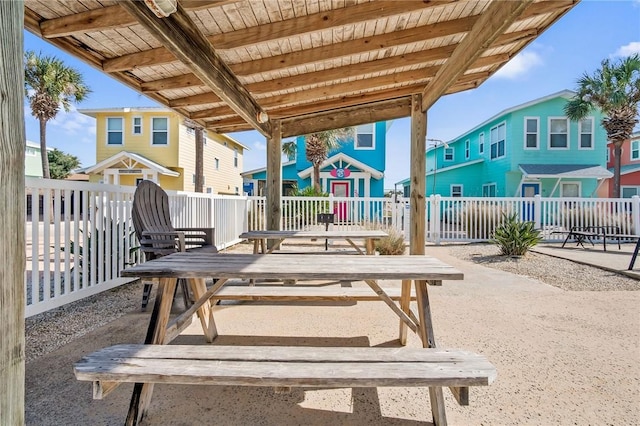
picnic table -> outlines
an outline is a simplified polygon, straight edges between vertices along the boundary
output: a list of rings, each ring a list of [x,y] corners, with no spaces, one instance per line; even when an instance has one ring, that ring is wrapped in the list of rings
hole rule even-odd
[[[381,230],[316,230],[294,231],[268,230],[256,230],[242,233],[239,237],[253,241],[254,245],[253,254],[264,253],[269,254],[276,250],[285,239],[309,239],[313,240],[320,239],[344,239],[360,254],[366,254],[370,255],[375,253],[375,241],[381,238],[388,237],[387,233]],[[365,252],[356,243],[355,245],[354,240],[364,240],[365,244]],[[276,240],[276,243],[268,249],[267,240]]]
[[[561,247],[564,248],[567,242],[572,239],[577,243],[575,244],[584,248],[584,242],[589,242],[593,246],[595,246],[594,239],[601,238],[603,245],[603,250],[607,252],[607,238],[613,239],[615,238],[618,242],[618,246],[620,249],[620,239],[625,236],[620,234],[620,229],[618,226],[598,225],[593,225],[589,226],[572,226],[569,231],[553,231],[552,234],[566,234],[566,237]]]
[[[460,280],[464,276],[461,272],[437,259],[427,256],[395,256],[287,255],[270,256],[246,254],[218,254],[193,252],[173,254],[126,269],[122,272],[123,276],[159,279],[158,292],[144,345],[110,347],[86,356],[75,365],[76,378],[94,382],[94,398],[102,398],[122,382],[136,382],[126,424],[137,424],[145,415],[155,383],[267,386],[274,386],[282,390],[292,386],[316,387],[383,386],[428,386],[435,425],[446,425],[442,387],[449,387],[459,404],[468,405],[468,386],[489,385],[496,377],[495,367],[481,355],[459,350],[437,348],[431,316],[427,285],[428,280]],[[349,280],[366,282],[371,290],[371,295],[384,302],[400,318],[399,335],[400,345],[405,345],[408,328],[419,335],[424,348],[365,348],[263,347],[248,348],[237,347],[167,345],[197,312],[207,342],[212,342],[218,334],[214,318],[213,301],[229,280],[264,278],[285,279]],[[168,323],[177,278],[186,278],[197,300],[186,312]],[[394,301],[377,280],[402,280],[399,302]],[[410,308],[412,283],[415,290],[417,312]],[[204,280],[210,276],[218,279],[208,290]],[[302,300],[300,294],[296,292],[294,300]],[[282,291],[293,288],[285,286]]]

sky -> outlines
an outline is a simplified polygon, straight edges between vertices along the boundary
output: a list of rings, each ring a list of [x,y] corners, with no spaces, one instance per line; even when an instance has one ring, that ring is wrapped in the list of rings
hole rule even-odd
[[[444,96],[429,109],[427,116],[427,138],[449,141],[493,116],[508,108],[566,89],[575,90],[577,79],[586,73],[593,74],[604,59],[617,60],[635,53],[640,53],[640,0],[583,0],[524,49],[477,89]],[[62,111],[47,126],[47,145],[78,157],[83,167],[95,164],[95,119],[79,113],[74,109],[157,106],[162,106],[39,38],[25,31],[25,49],[56,56],[82,73],[92,92],[86,100],[67,113]],[[393,189],[395,183],[409,177],[410,118],[403,118],[393,122],[387,134],[385,189]],[[244,171],[264,167],[266,163],[266,139],[256,131],[230,133],[233,138],[250,148],[244,152]],[[25,99],[25,123],[27,140],[39,142],[39,128]]]

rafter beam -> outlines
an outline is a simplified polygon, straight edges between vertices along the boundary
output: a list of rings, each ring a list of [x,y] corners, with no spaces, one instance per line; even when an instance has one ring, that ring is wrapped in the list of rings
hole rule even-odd
[[[311,114],[353,106],[388,100],[411,95],[416,93],[420,93],[424,86],[420,84],[398,88],[386,89],[321,101],[314,101],[307,103],[276,108],[268,110],[271,117],[285,119],[307,114]],[[241,121],[236,117],[222,118],[224,119],[207,120],[204,116],[203,119],[208,129],[220,132],[225,132],[245,130],[249,130],[248,126],[243,126]],[[489,76],[489,72],[481,72],[479,73],[472,73],[461,77],[459,81],[448,90],[447,94],[453,93],[477,87],[480,83]],[[207,118],[218,117],[222,115],[211,114]],[[238,130],[229,130],[230,126]]]
[[[465,37],[448,60],[440,69],[437,74],[422,91],[422,107],[424,112],[431,107],[486,49],[520,17],[533,0],[515,0],[506,2],[494,0],[489,5],[487,9],[476,22],[473,28]]]
[[[52,19],[42,21],[40,24],[40,31],[43,37],[48,38],[53,38],[73,35],[79,33],[86,33],[130,26],[138,23],[137,20],[118,4],[100,8]],[[181,0],[180,3],[185,10],[197,10],[233,2],[239,0]]]
[[[171,52],[190,68],[193,73],[232,108],[239,115],[257,130],[267,137],[271,136],[271,127],[269,121],[263,122],[259,118],[266,114],[215,51],[184,10],[179,4],[176,12],[166,18],[158,18],[141,2],[129,0],[120,4]]]
[[[312,133],[325,130],[341,128],[360,125],[374,122],[391,120],[409,116],[411,112],[411,101],[409,97],[346,108],[331,110],[320,113],[303,116],[298,116],[292,119],[282,120],[282,137],[290,137]]]
[[[281,69],[338,57],[368,52],[435,38],[448,36],[469,31],[477,20],[479,15],[472,16],[394,32],[356,39],[300,51],[229,65],[236,75],[248,75]],[[135,67],[158,65],[176,61],[160,49],[152,49],[103,61],[103,67],[105,71],[110,72],[130,70]]]

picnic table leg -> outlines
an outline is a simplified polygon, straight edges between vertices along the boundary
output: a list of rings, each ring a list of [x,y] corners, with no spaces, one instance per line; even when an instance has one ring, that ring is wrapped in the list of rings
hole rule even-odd
[[[400,303],[400,307],[402,311],[408,314],[410,313],[411,285],[411,280],[402,280],[402,287]],[[408,327],[404,321],[400,320],[399,331],[399,340],[401,345],[406,345],[407,337]]]
[[[419,335],[422,341],[423,347],[428,348],[435,348],[436,344],[430,310],[430,306],[427,288],[427,281],[423,280],[415,280],[416,298],[418,306],[419,328]],[[447,426],[443,392],[442,387],[430,387],[429,392],[434,426]]]
[[[213,315],[213,310],[212,310],[209,302],[205,303],[197,310],[197,314],[201,322],[206,341],[210,344],[218,335]],[[188,280],[191,288],[194,293],[194,299],[197,301],[207,292],[205,280],[201,278],[189,278]]]
[[[151,315],[147,332],[144,344],[164,344],[165,333],[168,322],[173,301],[173,297],[177,284],[177,278],[161,278],[159,282],[153,311]],[[144,418],[150,402],[153,390],[153,383],[135,383],[128,414],[125,425],[130,426],[136,425]]]
[[[375,252],[375,248],[374,239],[370,238],[368,238],[365,240],[366,248],[366,254],[369,255],[373,255]]]
[[[632,270],[634,266],[640,247],[640,238],[638,238],[631,260],[629,265],[628,270]]]

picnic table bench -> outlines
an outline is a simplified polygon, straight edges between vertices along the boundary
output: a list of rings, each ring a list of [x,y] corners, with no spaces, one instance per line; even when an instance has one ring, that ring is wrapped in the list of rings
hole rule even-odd
[[[594,225],[590,226],[572,226],[569,231],[553,231],[552,234],[566,234],[566,237],[561,247],[564,248],[567,242],[571,239],[575,241],[577,245],[584,247],[584,241],[591,243],[594,246],[593,240],[600,237],[602,238],[603,246],[603,250],[606,251],[607,238],[616,238],[620,249],[620,238],[616,237],[620,235],[620,229],[618,226],[598,225]]]

